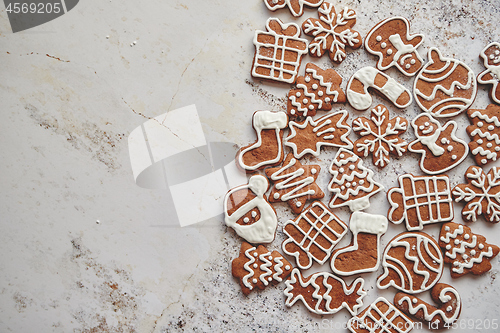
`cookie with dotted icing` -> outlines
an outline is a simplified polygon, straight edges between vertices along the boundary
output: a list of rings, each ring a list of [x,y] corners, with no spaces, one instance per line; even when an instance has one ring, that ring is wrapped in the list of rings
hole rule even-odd
[[[394,300],[395,306],[404,313],[426,323],[428,328],[435,329],[442,329],[446,327],[450,327],[458,318],[460,314],[462,306],[460,296],[457,290],[448,284],[438,283],[431,289],[431,296],[433,300],[440,307],[437,307],[426,302],[419,298],[409,294],[400,292],[395,295]]]
[[[471,109],[467,110],[467,114],[473,125],[467,127],[467,132],[471,139],[469,143],[469,147],[474,157],[477,164],[481,166],[497,160],[500,155],[500,106],[493,104],[489,104],[486,109]]]
[[[393,66],[397,67],[404,75],[413,76],[419,71],[423,64],[423,60],[416,49],[421,45],[425,37],[421,34],[410,34],[409,30],[410,25],[407,19],[403,17],[392,17],[384,20],[376,25],[368,34],[365,40],[365,49],[370,53],[378,56],[377,68],[380,70],[385,70]]]
[[[500,43],[496,42],[493,42],[488,45],[481,51],[480,56],[483,60],[484,65],[486,68],[486,70],[480,73],[477,78],[478,83],[487,85],[491,84],[490,95],[491,98],[495,103],[500,104]]]
[[[312,265],[314,261],[322,265],[328,260],[335,246],[344,236],[347,232],[347,225],[334,214],[326,205],[319,201],[314,201],[311,205],[306,208],[296,219],[287,221],[283,227],[283,232],[287,238],[282,244],[282,248],[284,253],[295,258],[297,266],[302,269],[309,269]]]
[[[345,103],[346,97],[340,86],[343,80],[338,73],[333,69],[328,69],[324,70],[312,63],[307,63],[305,71],[305,75],[297,77],[296,88],[289,91],[288,96],[287,110],[290,117],[305,116],[314,116],[318,110],[327,111],[332,109],[332,103]]]
[[[243,293],[247,295],[252,291],[256,289],[263,289],[269,285],[275,285],[287,278],[291,273],[293,268],[289,262],[277,251],[269,251],[262,245],[256,247],[244,241],[241,246],[239,257],[232,261],[232,275],[238,279]]]
[[[469,148],[466,142],[456,136],[457,124],[455,121],[449,121],[443,126],[435,119],[431,116],[423,113],[413,119],[412,124],[417,139],[409,144],[408,150],[412,152],[421,154],[420,166],[421,170],[428,174],[440,174],[452,169],[465,160],[469,151]]]
[[[450,273],[453,278],[457,278],[469,273],[476,275],[480,275],[490,270],[492,266],[490,261],[498,254],[500,249],[498,246],[487,243],[484,236],[472,233],[471,229],[464,225],[451,222],[443,225],[441,231],[439,239],[439,245],[444,251],[444,259],[446,263],[450,263]]]

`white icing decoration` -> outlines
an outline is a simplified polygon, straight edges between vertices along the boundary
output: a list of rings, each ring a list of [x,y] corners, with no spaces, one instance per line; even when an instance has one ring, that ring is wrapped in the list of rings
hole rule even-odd
[[[315,191],[311,189],[306,191],[300,192],[303,188],[306,188],[314,182],[314,177],[309,176],[301,179],[297,180],[296,179],[302,176],[305,172],[305,168],[300,168],[292,172],[287,172],[287,170],[295,165],[297,161],[295,158],[292,158],[287,165],[285,165],[270,176],[270,177],[275,183],[275,189],[279,191],[291,189],[291,190],[281,196],[281,201],[286,201],[297,198],[303,196],[307,196],[315,194]],[[277,183],[276,182],[284,179],[284,181]]]
[[[497,53],[500,48],[500,43],[496,42],[493,42],[488,45],[481,51],[480,55],[483,59],[483,63],[486,68],[486,70],[482,72],[478,75],[477,80],[480,84],[493,84],[492,91],[498,91],[498,86],[500,83],[500,58]],[[494,52],[497,56],[492,53],[489,58],[493,60],[494,64],[490,64],[487,57],[485,53],[489,48],[496,48],[496,51]],[[494,102],[500,105],[500,99],[497,94],[491,93],[490,95]],[[487,74],[491,74],[489,79],[484,78]]]
[[[245,217],[243,220],[244,223],[248,223],[250,221],[248,217]]]
[[[244,252],[246,257],[248,258],[248,261],[243,265],[244,269],[249,273],[243,277],[242,281],[245,286],[251,290],[253,289],[253,287],[248,281],[249,279],[253,277],[255,273],[254,272],[250,267],[254,262],[255,264],[255,258],[249,253],[257,249],[254,247],[250,248]]]
[[[254,278],[252,281],[255,285],[258,281],[258,280]]]
[[[267,277],[272,275],[272,271],[268,268],[272,266],[272,262],[267,257],[272,253],[269,252],[262,254],[258,257],[262,263],[259,269],[263,271],[259,278],[266,287],[268,284]]]
[[[474,73],[466,64],[456,59],[443,57],[441,53],[438,49],[433,47],[429,51],[428,55],[429,61],[418,74],[414,82],[414,87],[413,91],[415,96],[415,100],[421,109],[430,113],[435,117],[452,117],[464,111],[471,105],[475,98],[477,91],[477,86]],[[448,89],[437,82],[445,81],[453,74],[458,66],[462,66],[468,70],[467,82],[464,84],[458,81],[453,81]],[[420,99],[428,101],[433,101],[438,91],[441,91],[449,97],[435,103],[429,108],[425,107],[422,103]],[[435,85],[430,95],[426,95],[417,88],[417,83],[421,81],[431,83]],[[435,70],[427,69],[433,64],[432,55],[433,51],[437,53],[440,60],[447,63],[442,68]],[[453,97],[454,90],[467,90],[472,88],[471,97],[469,98]],[[445,111],[456,107],[457,111],[449,113],[442,113]],[[435,109],[446,103],[447,104],[436,112]],[[446,73],[436,78],[433,75]],[[426,77],[425,75],[432,75],[433,78]]]
[[[285,265],[285,270],[290,270],[291,267],[288,265],[286,267]]]
[[[252,211],[251,215],[254,219],[257,215],[257,212],[256,211]]]
[[[251,243],[268,243],[273,240],[277,225],[277,219],[276,214],[273,208],[265,199],[264,194],[269,187],[269,183],[265,177],[260,175],[254,175],[249,180],[248,185],[242,185],[232,189],[225,195],[224,202],[225,222],[227,226],[232,227],[236,232],[240,236]],[[245,188],[249,189],[257,196],[240,207],[229,217],[227,204],[232,193]],[[258,208],[260,212],[260,218],[250,225],[240,225],[236,223],[239,219],[255,208]]]
[[[376,39],[376,40],[380,42],[382,39],[382,37],[381,36],[377,36]]]
[[[296,23],[283,23],[280,19],[274,18],[269,18],[266,23],[267,31],[256,30],[253,41],[256,48],[254,63],[252,67],[252,77],[269,79],[292,84],[296,78],[302,56],[308,53],[308,40],[300,38],[301,29]],[[291,27],[295,28],[296,32],[293,36],[279,35],[271,29],[271,22],[277,22],[284,31]],[[270,48],[268,47],[284,50],[280,59],[276,58],[277,51],[270,56],[267,56],[268,52],[260,52],[261,48]],[[274,41],[274,45],[261,43],[258,39],[259,36],[270,36]],[[291,61],[286,61],[283,56],[287,52],[293,52],[297,54],[295,60]],[[301,42],[304,48],[292,48],[286,45],[290,45],[290,40]],[[268,69],[270,72],[267,76],[256,72],[258,67]],[[286,69],[284,64],[292,66],[293,69]],[[290,74],[290,78],[284,78],[284,73]],[[279,76],[274,76],[277,71]],[[272,64],[267,64],[269,62]]]
[[[390,286],[396,287],[395,288],[412,294],[422,292],[431,288],[437,283],[441,276],[443,271],[443,260],[440,248],[427,234],[419,233],[403,233],[394,238],[387,246],[384,252],[382,263],[385,272],[377,279],[377,287],[381,289],[386,289]],[[412,271],[410,272],[406,266],[402,261],[395,257],[388,255],[389,250],[395,247],[404,247],[405,251],[404,255],[406,260],[413,263]],[[400,286],[393,279],[384,285],[380,283],[389,276],[390,269],[394,271],[399,275]],[[417,243],[416,251],[416,255],[410,255],[411,247],[409,241],[405,238],[415,238]],[[430,257],[438,266],[438,268],[423,259],[422,248],[424,248],[426,256]],[[416,282],[412,277],[416,275],[423,278],[419,286],[413,286]],[[438,257],[434,256],[428,246],[431,246]],[[429,272],[437,274],[432,280]],[[419,270],[419,266],[423,268]],[[405,284],[408,280],[408,285]]]
[[[387,55],[391,55],[393,53],[392,49],[388,49],[387,51]]]
[[[257,135],[257,142],[241,151],[238,157],[239,166],[246,170],[253,171],[263,166],[276,164],[280,162],[282,151],[282,147],[280,131],[288,126],[288,118],[285,112],[256,111],[253,116],[253,126]],[[261,134],[263,130],[275,130],[276,134],[278,150],[277,156],[274,159],[263,161],[252,166],[246,165],[243,161],[244,154],[254,149],[261,147],[262,143],[262,138]]]
[[[382,42],[380,46],[382,47],[380,48],[386,48],[387,44],[384,42],[383,43]]]
[[[347,98],[352,107],[358,110],[366,110],[372,105],[373,100],[367,89],[369,88],[373,88],[379,91],[393,103],[397,108],[404,108],[411,104],[412,100],[411,94],[408,89],[407,89],[386,74],[373,67],[364,67],[357,71],[350,79],[347,86],[346,91]],[[363,93],[356,92],[351,89],[351,85],[354,79],[359,80],[363,86]],[[381,87],[375,86],[375,76],[380,75],[387,79],[387,82]],[[397,99],[406,92],[409,97],[409,102],[403,105],[397,103]]]

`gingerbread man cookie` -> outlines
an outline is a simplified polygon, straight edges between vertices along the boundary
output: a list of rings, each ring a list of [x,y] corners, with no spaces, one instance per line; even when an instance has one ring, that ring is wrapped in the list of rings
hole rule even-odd
[[[403,17],[393,17],[384,20],[376,25],[368,34],[365,40],[365,47],[368,52],[379,57],[377,68],[381,70],[385,70],[395,65],[404,75],[411,76],[415,75],[423,65],[423,59],[416,50],[421,45],[425,37],[421,34],[410,35],[409,30],[409,23],[407,19]]]
[[[328,69],[324,70],[312,63],[307,63],[305,71],[305,75],[297,77],[296,88],[289,91],[288,96],[287,110],[290,117],[303,116],[314,116],[318,110],[328,111],[332,109],[332,103],[345,103],[346,97],[340,86],[342,79],[338,73],[333,69]]]
[[[473,125],[467,127],[467,132],[471,139],[469,147],[476,161],[476,163],[482,166],[490,162],[497,160],[500,149],[500,106],[493,104],[489,104],[486,109],[471,109],[467,110],[467,114]]]
[[[486,48],[481,51],[480,56],[484,60],[484,65],[487,69],[479,74],[477,78],[478,83],[483,84],[491,84],[490,96],[492,100],[498,104],[500,104],[500,43],[494,42],[486,46]]]
[[[440,246],[445,252],[444,259],[446,263],[451,263],[450,271],[452,278],[457,278],[469,273],[476,275],[481,275],[488,271],[492,268],[490,261],[499,253],[500,249],[498,246],[486,243],[486,237],[472,233],[470,228],[464,225],[451,222],[443,225],[441,231],[439,241]]]
[[[241,288],[244,294],[247,295],[256,288],[263,290],[267,286],[271,284],[276,284],[284,280],[292,271],[292,266],[279,252],[275,251],[270,252],[265,247],[261,245],[256,248],[249,243],[243,242],[241,248],[239,257],[232,261],[232,272],[233,276],[239,279]]]
[[[465,141],[459,139],[456,135],[457,123],[453,121],[447,122],[443,128],[439,122],[427,114],[421,114],[412,121],[412,123],[417,139],[410,143],[408,149],[409,151],[422,154],[420,165],[421,170],[428,174],[439,174],[452,169],[462,162],[467,156],[469,148]]]

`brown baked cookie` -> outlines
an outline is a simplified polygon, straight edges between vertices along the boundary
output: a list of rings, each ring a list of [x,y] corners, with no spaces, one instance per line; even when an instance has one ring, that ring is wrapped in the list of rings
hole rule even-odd
[[[427,327],[434,329],[442,329],[446,327],[450,327],[456,321],[460,314],[461,310],[461,300],[458,291],[451,286],[443,283],[438,283],[431,289],[431,296],[433,300],[439,307],[429,304],[417,297],[401,292],[397,293],[394,298],[394,303],[396,307],[404,313],[413,317],[419,320],[427,323]]]
[[[344,8],[337,14],[332,3],[325,2],[318,8],[318,13],[319,19],[313,18],[307,19],[302,25],[302,29],[305,34],[315,38],[309,44],[309,53],[313,56],[322,57],[327,51],[331,60],[340,64],[346,57],[346,45],[354,49],[361,47],[362,43],[362,39],[360,33],[352,29],[356,21],[356,12],[348,7]]]
[[[309,269],[312,265],[313,261],[323,264],[327,261],[331,254],[335,245],[340,241],[347,231],[347,225],[329,210],[326,205],[319,201],[314,201],[311,205],[306,208],[296,219],[287,221],[283,227],[283,232],[287,237],[282,244],[282,248],[284,253],[295,258],[297,266],[302,269]]]
[[[289,116],[293,117],[300,116],[314,116],[318,110],[327,111],[332,110],[332,103],[344,103],[346,99],[345,95],[340,86],[342,79],[338,73],[333,69],[328,69],[324,70],[312,63],[307,63],[305,71],[305,75],[297,77],[296,88],[289,91],[288,98],[287,109]]]
[[[249,243],[243,242],[241,246],[239,257],[232,261],[232,275],[238,279],[243,293],[247,295],[256,288],[263,290],[268,284],[276,284],[282,281],[291,273],[292,269],[291,265],[279,252],[275,251],[270,252],[265,247],[261,245],[256,248]]]
[[[373,164],[381,168],[385,167],[389,161],[389,154],[391,153],[398,156],[402,156],[406,151],[407,143],[398,137],[407,130],[408,121],[401,117],[397,117],[390,119],[389,112],[385,106],[380,104],[372,109],[370,119],[364,117],[360,117],[353,120],[352,127],[355,132],[363,137],[354,142],[354,152],[361,157],[367,157],[371,152],[372,156]]]
[[[351,77],[347,84],[346,93],[347,99],[350,105],[357,110],[363,111],[369,109],[372,105],[373,99],[368,90],[369,88],[374,90],[379,93],[393,103],[397,108],[404,108],[410,105],[412,101],[412,97],[410,91],[388,75],[373,67],[368,66],[360,69]]]
[[[307,153],[317,157],[320,155],[320,148],[324,146],[333,147],[342,147],[350,149],[354,146],[348,136],[351,131],[351,127],[347,124],[348,112],[344,110],[336,112],[332,112],[322,117],[315,119],[309,116],[302,122],[289,121],[289,134],[285,139],[285,146],[292,148],[294,157],[298,159],[304,157]]]
[[[492,100],[498,104],[500,104],[500,43],[496,42],[493,42],[488,45],[481,51],[480,56],[484,60],[484,65],[487,69],[479,74],[477,78],[478,83],[483,84],[491,84],[490,96]]]
[[[228,191],[224,199],[224,207],[225,221],[226,225],[233,228],[239,236],[251,243],[271,243],[274,239],[277,226],[277,218],[275,210],[269,203],[265,193],[269,188],[269,183],[265,176],[259,175],[254,175],[249,180],[247,184],[236,187]]]
[[[359,314],[350,319],[347,324],[348,329],[353,333],[377,333],[381,332],[386,333],[407,333],[413,329],[413,321],[400,311],[391,303],[383,297],[378,297],[371,305],[366,308]]]
[[[465,173],[465,177],[467,180],[467,184],[458,184],[453,190],[453,195],[456,202],[465,201],[466,204],[462,211],[462,216],[465,221],[476,221],[479,215],[483,215],[490,223],[498,223],[500,220],[500,168],[493,167],[486,175],[482,168],[475,166],[470,166]]]
[[[486,109],[471,109],[467,110],[467,114],[473,125],[467,127],[467,132],[471,139],[469,147],[478,165],[482,166],[490,162],[497,160],[500,150],[500,106],[493,104],[489,104]]]
[[[240,149],[236,156],[236,162],[239,167],[249,173],[270,166],[280,165],[284,157],[282,138],[284,133],[283,131],[288,125],[288,116],[283,112],[257,111],[253,114],[252,121],[252,125],[256,133],[257,141]]]
[[[265,172],[274,184],[269,199],[270,202],[287,202],[294,213],[299,214],[304,208],[307,200],[320,199],[324,197],[324,193],[316,183],[316,180],[321,169],[319,165],[302,165],[299,160],[295,159],[292,154],[288,154],[281,167],[271,168],[266,169]]]
[[[417,139],[409,144],[408,150],[412,152],[421,154],[420,166],[421,170],[428,174],[440,174],[450,170],[462,162],[467,156],[469,149],[467,143],[456,136],[457,124],[455,121],[448,121],[443,128],[438,121],[427,114],[423,113],[413,119],[412,124]]]
[[[381,289],[385,289],[392,286],[399,290],[414,294],[428,290],[434,286],[439,280],[443,271],[443,257],[438,243],[428,234],[421,232],[406,232],[400,234],[393,238],[385,248],[382,261],[382,266],[384,270],[383,274],[378,277],[377,282],[377,287]]]
[[[398,177],[399,186],[390,189],[386,195],[391,206],[388,212],[388,219],[395,224],[399,224],[405,221],[407,230],[412,231],[422,230],[424,226],[428,224],[445,222],[453,220],[453,200],[451,194],[451,190],[448,176],[444,175],[440,176],[414,176],[411,174],[405,174]]]
[[[486,243],[486,237],[472,233],[470,228],[464,225],[451,222],[443,225],[441,231],[439,239],[439,245],[445,252],[444,259],[446,263],[451,263],[450,271],[452,278],[457,278],[469,273],[476,275],[481,275],[488,271],[492,268],[490,261],[498,254],[500,249],[498,246]]]
[[[376,25],[368,34],[365,40],[365,49],[370,53],[376,55],[379,59],[377,65],[378,70],[385,70],[395,65],[404,75],[411,76],[415,75],[423,65],[423,59],[416,50],[420,46],[424,39],[423,34],[418,34],[410,35],[409,30],[410,25],[407,19],[403,17],[392,17],[384,20]]]
[[[303,12],[303,7],[305,6],[315,8],[320,6],[323,0],[264,0],[265,3],[268,9],[272,11],[275,11],[284,7],[287,6],[293,16],[298,17],[302,16]]]
[[[285,24],[279,18],[269,18],[266,23],[267,31],[256,31],[253,42],[255,46],[255,53],[251,73],[254,78],[265,79],[287,83],[294,83],[303,57],[308,51],[307,47],[308,43],[306,39],[300,38],[301,31],[299,26],[294,23]]]
[[[471,105],[475,99],[477,91],[477,85],[474,73],[466,64],[456,59],[444,57],[437,48],[431,47],[428,52],[428,57],[429,61],[419,73],[414,82],[414,88],[413,90],[415,99],[420,108],[436,117],[451,117],[457,115],[465,110]]]

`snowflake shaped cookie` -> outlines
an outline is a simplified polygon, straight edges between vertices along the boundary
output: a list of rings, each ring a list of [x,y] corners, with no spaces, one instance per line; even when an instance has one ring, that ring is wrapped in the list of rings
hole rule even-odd
[[[386,107],[381,104],[372,109],[370,119],[363,117],[359,117],[353,121],[353,130],[363,137],[359,139],[354,143],[354,152],[361,157],[366,157],[369,153],[373,153],[373,164],[381,168],[385,167],[389,161],[389,154],[392,153],[401,156],[406,152],[407,143],[398,136],[404,133],[407,129],[408,122],[405,118],[397,117],[390,119],[389,112]]]
[[[288,6],[290,11],[293,16],[298,17],[302,16],[303,10],[304,5],[310,7],[316,7],[320,6],[323,0],[264,0],[266,5],[269,10],[274,11]]]
[[[500,168],[495,167],[491,168],[487,175],[482,168],[475,166],[470,166],[467,170],[465,174],[468,184],[458,184],[453,190],[453,194],[457,202],[464,200],[466,204],[462,211],[462,215],[465,220],[476,222],[478,215],[483,215],[489,222],[496,223],[500,222]]]
[[[362,45],[362,39],[359,32],[352,30],[352,26],[356,23],[356,15],[355,11],[346,7],[337,15],[332,3],[324,2],[318,10],[319,19],[311,18],[307,19],[302,25],[302,29],[305,34],[314,37],[313,41],[309,45],[309,51],[311,55],[321,57],[324,53],[328,51],[330,59],[335,62],[340,63],[346,58],[346,44],[355,50]]]

